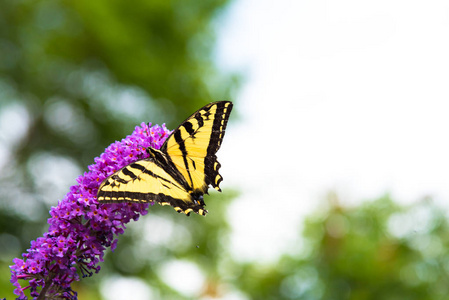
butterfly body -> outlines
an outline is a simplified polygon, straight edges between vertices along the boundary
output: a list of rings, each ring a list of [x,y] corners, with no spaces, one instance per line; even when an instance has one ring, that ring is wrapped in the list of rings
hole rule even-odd
[[[207,212],[204,208],[203,194],[207,193],[209,185],[220,191],[219,187],[222,177],[218,172],[220,165],[215,154],[220,147],[232,107],[232,103],[228,101],[220,101],[206,105],[184,121],[167,139],[160,149],[148,148],[149,157],[135,162],[119,170],[104,180],[99,188],[97,196],[99,201],[112,203],[117,202],[156,202],[162,205],[172,205],[176,211],[185,213],[187,215],[192,211],[204,216]]]

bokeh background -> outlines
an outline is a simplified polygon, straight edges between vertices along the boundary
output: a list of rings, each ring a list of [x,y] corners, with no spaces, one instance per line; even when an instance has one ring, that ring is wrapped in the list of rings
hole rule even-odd
[[[436,0],[428,1],[283,0],[133,1],[4,0],[0,2],[0,213],[0,297],[14,298],[8,266],[47,230],[48,209],[56,204],[107,145],[128,135],[140,122],[165,123],[172,129],[202,105],[217,100],[232,100],[235,106],[223,145],[218,154],[224,180],[221,194],[212,192],[206,199],[209,216],[181,216],[168,207],[152,206],[148,215],[129,225],[115,252],[108,252],[100,272],[75,284],[79,299],[406,299],[447,299],[449,292],[449,225],[446,218],[449,198],[449,145],[447,141],[449,104],[449,2]]]

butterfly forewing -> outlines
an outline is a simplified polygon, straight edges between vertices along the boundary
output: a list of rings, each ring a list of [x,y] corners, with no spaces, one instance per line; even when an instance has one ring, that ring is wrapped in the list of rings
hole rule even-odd
[[[232,107],[232,103],[227,101],[222,101],[209,104],[198,111],[181,124],[167,140],[162,148],[182,175],[188,182],[194,192],[207,192],[207,186],[210,184],[219,190],[219,184],[221,180],[221,176],[218,172],[220,165],[217,161],[215,154],[220,147],[225,131],[227,123]]]

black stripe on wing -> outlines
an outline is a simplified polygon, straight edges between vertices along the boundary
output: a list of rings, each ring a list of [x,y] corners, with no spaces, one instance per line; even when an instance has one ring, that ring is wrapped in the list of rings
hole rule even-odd
[[[192,211],[201,215],[204,215],[208,213],[208,211],[204,209],[204,202],[202,198],[188,202],[183,201],[162,193],[157,194],[153,193],[127,192],[122,192],[102,191],[99,197],[103,197],[102,203],[132,202],[141,203],[153,202],[153,201],[157,202],[162,205],[170,205],[178,212],[182,212],[188,215]]]
[[[177,130],[174,135],[174,138],[178,145],[183,157],[183,161],[185,166],[186,166],[186,171],[189,177],[189,182],[193,182],[191,174],[187,166],[189,166],[188,161],[187,163],[188,152],[185,145],[185,141],[182,138],[181,134],[181,130]],[[190,122],[185,122],[179,127],[184,127],[184,128],[190,136],[190,138],[194,138],[194,135],[195,131],[193,130],[192,123]],[[171,165],[174,166],[174,164],[170,158],[171,157],[167,157]],[[179,172],[177,168],[175,169]],[[200,119],[202,120],[201,117],[200,115]],[[191,190],[190,185],[189,188]],[[199,115],[199,113],[196,114]]]
[[[179,188],[184,190],[188,192],[192,190],[190,186],[184,177],[175,166],[167,155],[161,151],[150,147],[147,150],[152,157],[155,164],[162,169],[168,174],[180,185]],[[171,183],[174,184],[176,183]]]
[[[221,176],[218,171],[221,166],[217,160],[216,153],[219,149],[221,145],[225,132],[227,125],[228,120],[233,107],[233,104],[230,102],[216,102],[217,108],[215,118],[213,123],[211,135],[204,163],[205,166],[206,184],[211,185],[220,192],[219,183],[223,180]]]

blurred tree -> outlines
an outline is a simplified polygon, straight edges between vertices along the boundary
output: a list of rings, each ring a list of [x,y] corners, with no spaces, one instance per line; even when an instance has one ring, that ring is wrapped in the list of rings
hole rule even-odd
[[[174,126],[205,103],[229,97],[235,78],[228,75],[221,75],[215,68],[211,58],[211,52],[214,40],[210,23],[228,1],[135,1],[132,5],[119,1],[48,1],[3,1],[0,5],[0,51],[2,58],[0,65],[0,81],[3,87],[2,104],[6,105],[19,102],[23,109],[18,113],[25,127],[22,137],[15,147],[14,156],[18,164],[22,164],[34,153],[40,151],[55,151],[74,158],[84,166],[92,161],[92,157],[113,140],[128,134],[135,123],[149,120],[168,123]],[[218,77],[222,80],[219,88],[213,83]]]
[[[228,0],[191,1],[161,0],[124,2],[120,1],[72,1],[56,0],[18,1],[6,0],[0,3],[0,166],[5,172],[0,173],[0,245],[0,274],[6,279],[11,260],[29,247],[29,242],[46,232],[49,206],[56,204],[68,190],[68,186],[75,183],[75,179],[110,143],[131,133],[134,126],[142,122],[165,123],[172,129],[201,106],[212,101],[231,99],[238,82],[237,75],[221,73],[213,63],[214,30],[213,21],[227,5]],[[132,266],[133,261],[105,264],[104,268],[114,273],[132,274],[125,265]],[[202,254],[215,246],[203,246],[195,249]],[[204,240],[194,241],[202,246],[211,235],[204,233]],[[0,285],[0,297],[8,284],[3,281]],[[10,285],[4,293],[10,296],[13,289]]]
[[[266,267],[250,264],[242,266],[242,273],[234,284],[253,299],[346,299],[357,300],[374,299],[397,300],[402,299],[431,300],[446,299],[449,292],[448,259],[449,261],[449,225],[443,211],[430,201],[425,201],[406,207],[402,207],[396,204],[387,196],[372,202],[365,203],[358,207],[346,208],[339,205],[337,201],[332,201],[328,211],[308,218],[305,225],[303,243],[296,255],[284,255],[276,266]]]

